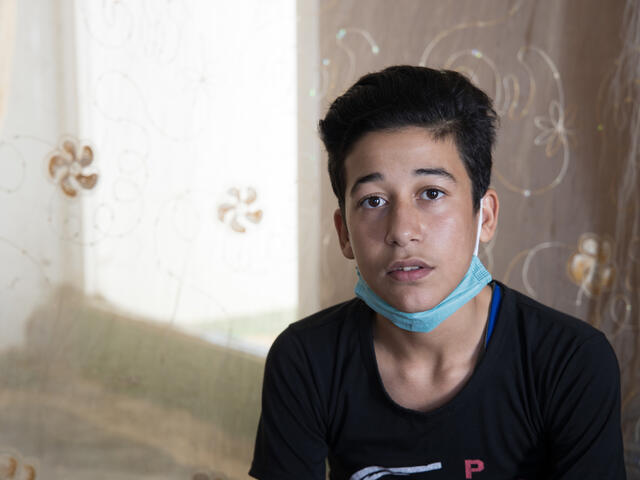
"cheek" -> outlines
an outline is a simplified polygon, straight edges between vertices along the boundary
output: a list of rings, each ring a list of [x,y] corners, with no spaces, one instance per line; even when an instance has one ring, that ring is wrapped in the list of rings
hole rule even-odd
[[[360,225],[357,230],[350,231],[350,243],[356,262],[361,270],[367,270],[367,267],[373,263],[382,255],[384,255],[384,235],[381,235],[378,229],[367,227]]]
[[[360,262],[365,261],[369,258],[375,258],[380,248],[379,243],[370,236],[361,235],[364,233],[359,231],[360,235],[352,235],[351,240],[351,245],[356,261]]]
[[[461,217],[454,214],[443,213],[443,214],[432,217],[426,225],[425,231],[430,239],[435,242],[440,243],[444,246],[449,242],[459,243],[463,236],[459,234],[466,230]]]
[[[384,218],[369,215],[367,219],[359,218],[357,222],[353,222],[349,230],[351,243],[357,247],[357,245],[370,245],[375,243],[384,239],[385,235],[385,229]]]
[[[444,215],[432,218],[431,225],[425,229],[425,237],[429,248],[443,256],[450,259],[465,258],[468,252],[470,254],[475,242],[475,230],[467,220],[460,215]]]

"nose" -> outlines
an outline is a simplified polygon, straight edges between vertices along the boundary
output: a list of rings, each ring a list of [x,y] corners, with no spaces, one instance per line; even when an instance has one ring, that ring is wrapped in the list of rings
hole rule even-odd
[[[408,245],[412,242],[418,242],[422,240],[423,232],[423,228],[419,212],[415,205],[410,201],[396,201],[389,210],[386,236],[385,241],[388,245],[395,246],[404,247]]]

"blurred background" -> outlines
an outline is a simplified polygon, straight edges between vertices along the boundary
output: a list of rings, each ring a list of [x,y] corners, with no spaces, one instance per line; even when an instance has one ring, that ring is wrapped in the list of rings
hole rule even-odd
[[[463,71],[491,95],[501,118],[493,181],[501,199],[500,223],[494,241],[482,247],[480,257],[496,279],[602,329],[616,349],[622,375],[623,429],[629,478],[640,478],[640,7],[635,0],[459,0],[234,0],[0,0],[0,479],[229,480],[247,478],[258,418],[264,356],[278,333],[294,320],[353,296],[355,266],[340,255],[331,215],[336,207],[317,134],[317,122],[332,100],[363,74],[401,62]]]

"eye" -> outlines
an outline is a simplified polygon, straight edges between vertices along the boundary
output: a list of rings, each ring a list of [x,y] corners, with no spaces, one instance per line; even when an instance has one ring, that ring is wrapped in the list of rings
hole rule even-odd
[[[444,192],[438,189],[433,188],[429,188],[424,190],[421,195],[423,199],[430,200],[436,200],[444,196]]]
[[[371,196],[362,200],[361,204],[364,208],[373,209],[378,208],[386,204],[387,202],[382,197],[376,196]]]

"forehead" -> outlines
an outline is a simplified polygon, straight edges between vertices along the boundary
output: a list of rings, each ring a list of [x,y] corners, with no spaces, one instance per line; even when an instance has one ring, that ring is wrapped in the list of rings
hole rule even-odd
[[[401,129],[369,132],[359,139],[345,159],[345,175],[347,193],[357,178],[377,173],[390,180],[412,174],[416,169],[442,169],[450,173],[457,182],[470,185],[470,180],[453,139],[450,135],[436,140],[428,129],[420,127],[406,127]]]

